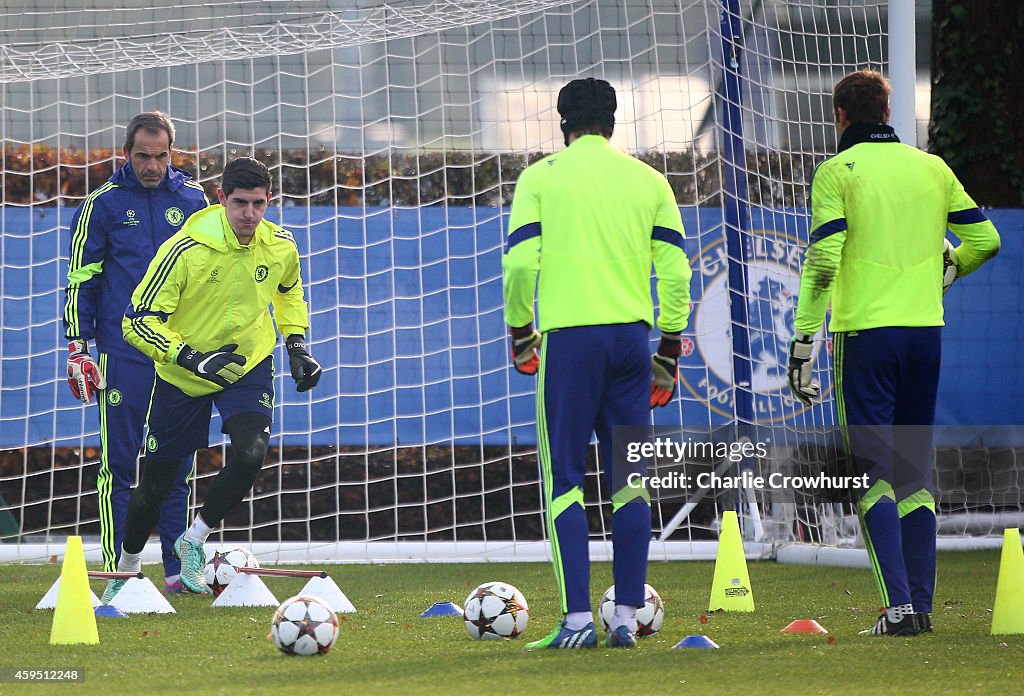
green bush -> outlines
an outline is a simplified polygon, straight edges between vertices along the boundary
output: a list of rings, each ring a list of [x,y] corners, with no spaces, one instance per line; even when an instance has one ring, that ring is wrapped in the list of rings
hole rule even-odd
[[[313,152],[302,150],[259,150],[253,155],[271,168],[276,195],[285,206],[397,206],[418,207],[443,204],[462,206],[502,206],[510,204],[518,175],[528,165],[547,153],[423,152],[416,153],[391,151],[367,156],[323,150]],[[123,162],[120,154],[109,149],[82,150],[39,145],[5,143],[0,151],[3,161],[2,183],[4,204],[75,207]],[[818,156],[754,151],[747,153],[749,201],[755,205],[791,207],[805,205],[806,184]],[[717,153],[646,151],[637,156],[666,175],[680,205],[720,205],[722,193],[722,161]],[[212,199],[225,162],[247,153],[237,150],[212,152],[175,151],[171,161],[201,182]]]

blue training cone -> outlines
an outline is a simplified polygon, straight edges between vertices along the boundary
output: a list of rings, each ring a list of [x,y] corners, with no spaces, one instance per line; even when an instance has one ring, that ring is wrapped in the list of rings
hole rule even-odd
[[[127,615],[121,611],[116,607],[112,605],[101,605],[96,607],[95,608],[94,613],[97,618],[127,618]]]
[[[672,647],[674,648],[690,648],[713,649],[719,649],[718,645],[706,636],[702,635],[689,635]]]
[[[463,616],[463,610],[457,605],[451,602],[436,602],[419,616],[422,618],[428,618],[448,616]]]

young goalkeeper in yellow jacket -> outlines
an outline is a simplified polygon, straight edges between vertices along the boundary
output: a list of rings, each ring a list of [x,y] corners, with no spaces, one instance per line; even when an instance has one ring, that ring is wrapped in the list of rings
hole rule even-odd
[[[182,561],[181,581],[192,592],[206,592],[204,541],[252,487],[261,470],[268,447],[274,397],[272,354],[279,332],[285,336],[291,371],[300,392],[314,388],[322,370],[304,346],[309,317],[301,283],[298,250],[290,233],[263,219],[270,197],[271,182],[268,168],[252,158],[238,158],[225,166],[217,204],[190,217],[181,230],[162,245],[133,295],[122,324],[126,340],[156,362],[156,375],[147,423],[146,462],[140,483],[132,492],[118,571],[138,571],[141,554],[183,456],[207,446],[212,407],[216,405],[232,447],[224,467],[213,480],[205,504],[185,533],[175,543],[175,551]],[[102,601],[109,602],[124,583],[116,580],[109,582]]]

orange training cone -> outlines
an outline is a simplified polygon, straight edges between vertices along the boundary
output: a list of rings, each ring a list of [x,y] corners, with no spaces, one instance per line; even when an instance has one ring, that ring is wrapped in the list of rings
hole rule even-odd
[[[803,634],[825,634],[829,632],[815,620],[795,620],[781,630],[782,633]]]
[[[61,573],[61,579],[52,626],[50,644],[99,644],[99,639],[90,591],[81,536],[72,536],[68,538]]]

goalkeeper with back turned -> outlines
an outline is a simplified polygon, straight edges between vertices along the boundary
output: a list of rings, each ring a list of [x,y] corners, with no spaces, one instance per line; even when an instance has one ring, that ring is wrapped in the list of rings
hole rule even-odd
[[[291,372],[300,393],[317,385],[322,371],[305,347],[308,313],[301,280],[298,251],[292,234],[263,219],[272,193],[268,167],[247,156],[226,164],[217,194],[220,203],[190,216],[183,229],[162,244],[133,296],[122,323],[125,339],[156,362],[156,376],[147,424],[146,457],[141,481],[131,494],[118,571],[139,571],[142,552],[182,457],[207,445],[212,406],[216,405],[231,446],[225,465],[212,481],[204,506],[174,547],[182,562],[181,580],[191,592],[206,592],[204,541],[253,486],[261,470],[268,447],[274,400],[274,352],[278,329],[285,337]],[[107,604],[124,584],[123,580],[110,580],[102,600]]]
[[[811,233],[804,264],[788,368],[789,384],[796,397],[809,406],[820,392],[812,377],[813,336],[820,330],[830,301],[836,407],[850,462],[856,475],[867,475],[869,487],[857,503],[861,527],[885,611],[865,634],[899,636],[930,632],[936,569],[936,518],[932,485],[933,429],[940,364],[944,263],[958,265],[957,278],[970,274],[999,251],[999,235],[942,159],[902,144],[888,123],[890,84],[880,73],[861,69],[846,76],[833,87],[833,105],[838,144],[838,154],[818,165],[811,184]],[[955,249],[944,240],[947,228],[963,242]]]
[[[613,457],[613,429],[617,426],[647,426],[651,408],[667,404],[675,392],[682,331],[688,323],[691,273],[683,246],[683,228],[678,205],[666,177],[648,165],[610,147],[617,96],[608,82],[591,78],[572,80],[559,92],[557,105],[567,149],[528,166],[518,179],[511,208],[504,264],[505,321],[510,327],[513,363],[518,372],[538,375],[537,396],[538,447],[552,557],[564,618],[551,634],[528,645],[528,649],[594,648],[597,640],[590,599],[587,514],[584,508],[583,490],[590,439],[595,430],[612,505],[613,572],[616,604],[605,645],[613,648],[635,647],[636,609],[644,604],[651,515],[649,492],[631,485],[624,442],[616,441]],[[652,263],[658,279],[660,346],[653,358],[648,351],[654,312],[650,284]],[[534,289],[537,293],[538,323],[534,329]]]

